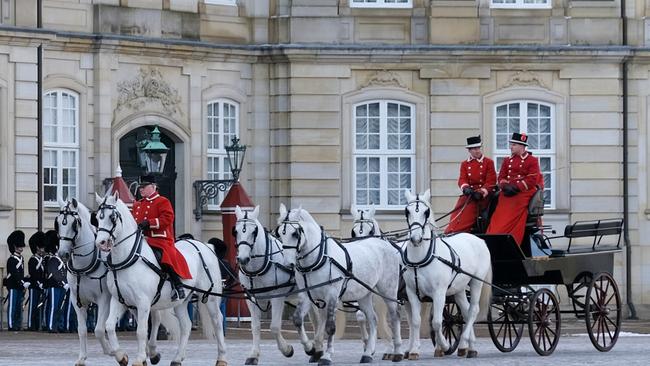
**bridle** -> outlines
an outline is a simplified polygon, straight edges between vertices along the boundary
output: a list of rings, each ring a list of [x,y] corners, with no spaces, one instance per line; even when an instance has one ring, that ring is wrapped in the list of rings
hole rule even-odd
[[[427,225],[433,233],[434,226],[429,220],[431,209],[429,205],[426,201],[420,199],[418,193],[415,200],[408,203],[405,208],[405,214],[408,226],[409,233],[415,228],[420,228],[424,234]],[[425,218],[424,223],[421,223],[417,221],[410,222],[410,217],[409,207],[415,205],[415,212],[420,212],[420,205],[424,206],[425,210],[424,214]],[[423,240],[431,240],[431,238],[423,238]]]
[[[109,230],[100,226],[98,226],[97,232],[104,232],[108,233],[111,239],[115,241],[116,239],[114,232],[117,227],[118,220],[123,225],[123,221],[120,213],[118,210],[116,205],[110,205],[106,203],[106,197],[104,200],[99,206],[97,211],[98,213],[98,219],[103,220],[106,214],[104,210],[112,210],[109,217],[111,221],[112,225],[111,229]],[[118,244],[114,244],[115,247]]]
[[[253,233],[253,238],[252,243],[247,241],[239,241],[236,243],[236,247],[239,248],[239,246],[244,245],[248,246],[252,250],[257,238],[259,231],[256,221],[248,218],[248,211],[244,211],[244,218],[238,219],[236,224],[239,223],[243,223],[243,226],[241,230],[242,234],[247,232],[247,228],[246,223],[250,223],[254,226]],[[232,236],[237,239],[237,228],[235,224],[232,229]]]
[[[74,234],[72,237],[61,236],[59,233],[59,225],[58,218],[60,217],[55,218],[55,230],[60,240],[69,241],[74,243],[79,233],[79,229],[81,226],[81,221],[78,212],[71,210],[69,206],[71,202],[68,202],[64,208],[60,210],[59,215],[63,215],[63,219],[61,221],[61,225],[68,225],[68,216],[72,216],[72,227]]]
[[[376,232],[375,229],[376,229],[374,220],[372,219],[368,219],[364,218],[364,211],[360,210],[359,209],[360,217],[360,218],[354,221],[352,230],[351,231],[351,237],[356,239],[357,235],[357,234],[354,229],[356,225],[359,225],[359,235],[363,237],[364,228],[364,224],[366,224],[370,225],[370,230],[368,236],[373,237],[371,236],[375,236]]]
[[[295,230],[293,234],[297,241],[295,246],[287,245],[283,242],[282,249],[292,249],[297,251],[297,253],[300,253],[303,237],[304,239],[304,230],[299,221],[295,220],[290,220],[289,217],[290,212],[287,212],[287,214],[280,224],[274,231],[274,236],[279,237],[280,227],[282,227],[282,235],[286,235],[287,225],[291,227]]]

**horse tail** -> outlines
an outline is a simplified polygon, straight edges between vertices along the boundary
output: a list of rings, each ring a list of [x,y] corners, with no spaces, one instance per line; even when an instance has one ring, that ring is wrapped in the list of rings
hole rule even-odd
[[[161,323],[169,333],[169,339],[176,340],[180,339],[180,328],[178,319],[175,315],[172,308],[165,309],[159,310],[159,312]]]
[[[492,295],[492,278],[493,274],[491,261],[487,273],[483,280],[479,302],[479,313],[477,317],[477,321],[486,321],[488,312],[490,310]]]
[[[199,316],[200,316],[202,332],[204,339],[212,340],[216,339],[216,330],[213,324],[212,319],[206,304],[199,300],[197,303],[198,305]],[[218,316],[220,316],[220,312],[218,308],[217,311],[219,312]],[[221,301],[226,301],[222,297]]]

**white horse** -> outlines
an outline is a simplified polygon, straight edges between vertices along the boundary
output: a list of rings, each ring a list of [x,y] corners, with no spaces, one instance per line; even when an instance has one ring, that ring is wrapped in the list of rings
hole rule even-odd
[[[292,357],[294,353],[293,347],[287,343],[282,335],[281,330],[283,309],[288,297],[280,295],[288,293],[295,287],[294,270],[293,266],[283,254],[282,243],[268,232],[258,220],[259,212],[259,205],[252,211],[243,211],[238,205],[235,210],[237,221],[233,232],[237,245],[237,260],[239,264],[239,280],[242,285],[254,298],[246,301],[252,317],[251,328],[253,339],[251,352],[245,362],[246,365],[257,365],[260,357],[260,327],[262,312],[268,311],[270,305],[272,315],[270,329],[276,340],[278,348],[285,357]],[[313,356],[317,352],[313,343],[308,338],[301,318],[294,318],[294,322],[298,330],[301,342],[306,353]],[[289,296],[289,300],[298,300],[297,312],[303,314],[309,310],[311,304],[303,292],[293,296]],[[258,296],[279,296],[265,299],[257,299]]]
[[[74,198],[66,202],[59,200],[60,211],[55,220],[55,228],[59,236],[60,244],[57,255],[67,264],[67,280],[70,287],[70,299],[76,313],[78,322],[77,328],[80,344],[79,357],[74,366],[84,366],[87,356],[87,330],[86,323],[88,306],[92,303],[97,304],[97,320],[94,332],[101,345],[104,354],[109,355],[111,348],[105,334],[105,325],[108,314],[111,295],[108,290],[106,280],[107,268],[102,262],[106,256],[101,253],[95,245],[95,231],[91,223],[89,210]]]
[[[408,352],[412,359],[417,359],[419,355],[420,299],[425,296],[431,297],[433,304],[432,308],[433,316],[431,327],[435,333],[436,348],[433,357],[442,357],[449,346],[442,332],[443,311],[447,295],[453,295],[461,311],[465,324],[459,341],[458,356],[477,357],[477,352],[474,348],[475,337],[473,327],[477,317],[483,318],[488,310],[491,297],[491,285],[483,285],[483,281],[490,283],[492,276],[490,253],[484,241],[474,235],[462,233],[447,237],[437,237],[429,220],[432,215],[429,190],[422,194],[413,195],[410,191],[405,190],[407,205],[405,209],[406,218],[410,233],[410,238],[403,252],[403,262],[407,269],[404,275],[412,317]],[[470,301],[466,298],[466,289],[469,284]],[[458,266],[461,270],[454,269],[449,263]],[[479,310],[483,311],[479,317]]]
[[[350,245],[340,245],[326,235],[324,231],[307,211],[301,208],[289,211],[281,204],[278,230],[287,256],[290,263],[295,263],[296,273],[296,280],[300,288],[309,289],[306,293],[311,301],[321,309],[321,319],[328,319],[318,325],[317,337],[325,331],[329,334],[327,348],[318,365],[330,365],[332,356],[332,339],[336,328],[335,323],[336,311],[339,301],[357,301],[368,322],[370,332],[368,342],[360,362],[365,363],[372,362],[377,336],[377,321],[372,302],[372,293],[369,288],[388,298],[395,299],[397,295],[400,261],[399,257],[395,255],[396,249],[389,243],[379,238],[369,238]],[[386,299],[393,335],[393,347],[394,361],[401,361],[400,319],[397,310],[397,303]]]
[[[160,267],[152,250],[141,233],[127,206],[115,195],[107,194],[106,198],[95,195],[99,205],[97,210],[98,228],[96,243],[103,251],[111,251],[107,263],[110,270],[106,279],[111,295],[110,310],[106,326],[112,350],[118,363],[122,365],[128,365],[128,356],[120,347],[114,332],[115,325],[127,307],[137,309],[137,331],[138,351],[133,365],[140,366],[145,365],[147,357],[157,356],[155,341],[161,316],[155,310],[172,308],[180,323],[180,335],[177,349],[170,366],[180,366],[185,356],[185,351],[191,329],[191,322],[187,309],[187,302],[191,297],[191,293],[182,300],[171,300],[172,287],[168,281],[163,282]],[[187,262],[192,278],[182,281],[186,286],[215,293],[221,293],[222,287],[218,260],[214,252],[201,242],[194,240],[183,240],[175,244]],[[223,320],[219,307],[222,298],[216,296],[202,296],[198,304],[203,323],[204,333],[215,332],[217,341],[217,366],[227,365],[225,358],[226,352],[222,325]],[[152,323],[151,335],[147,344],[148,319],[150,314]]]

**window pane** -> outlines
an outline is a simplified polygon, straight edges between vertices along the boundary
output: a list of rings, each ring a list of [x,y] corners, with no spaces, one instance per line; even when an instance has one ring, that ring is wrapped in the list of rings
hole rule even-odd
[[[359,117],[366,117],[367,115],[367,105],[360,105],[356,107],[356,116]]]
[[[514,132],[520,132],[520,128],[519,119],[517,118],[510,118],[509,121],[509,129],[510,135]]]
[[[370,119],[369,120],[369,129],[368,129],[370,133],[379,133],[380,131],[380,119],[378,118],[372,118]]]
[[[533,150],[538,149],[538,136],[536,135],[529,135],[528,137],[529,149]]]
[[[356,141],[356,148],[359,149],[367,149],[368,146],[367,141],[367,137],[364,135],[357,135],[355,139]]]
[[[368,205],[368,191],[366,190],[357,190],[356,193],[356,203],[359,205]]]
[[[377,133],[377,135],[370,135],[369,138],[368,144],[369,149],[380,149],[380,137]]]
[[[497,135],[497,149],[508,149],[509,143],[509,139],[508,135],[504,134],[501,134]]]
[[[537,117],[538,115],[538,105],[533,103],[528,103],[527,111],[528,117]]]
[[[539,149],[551,149],[551,136],[549,135],[541,135],[540,138],[540,144]]]
[[[528,118],[527,123],[527,133],[530,134],[535,134],[539,132],[538,125],[538,120],[533,118]]]
[[[380,200],[380,191],[378,190],[373,190],[369,191],[369,202],[367,202],[371,205],[378,205],[381,203]]]
[[[366,172],[368,171],[368,167],[367,158],[357,158],[356,161],[356,168],[357,172]]]
[[[550,118],[551,114],[551,109],[549,106],[541,105],[540,106],[540,117],[543,117]]]
[[[372,103],[368,105],[368,116],[371,117],[379,117],[380,113],[380,104],[378,103]]]
[[[496,131],[498,133],[507,133],[508,131],[508,123],[506,118],[497,118]]]
[[[369,163],[368,165],[369,169],[367,169],[371,172],[380,172],[380,159],[378,158],[369,158]]]
[[[398,172],[399,170],[399,158],[388,158],[387,162],[387,166],[388,172]]]
[[[507,107],[506,105],[502,105],[497,107],[497,117],[507,117]]]
[[[380,188],[380,175],[378,174],[369,174],[369,187],[377,189]]]
[[[399,149],[400,149],[400,144],[398,139],[398,135],[388,135],[387,138],[388,149],[394,150]]]
[[[387,103],[387,111],[388,117],[397,117],[398,115],[398,105],[394,103]]]
[[[508,113],[510,117],[519,117],[520,113],[519,108],[519,103],[508,104]]]
[[[398,119],[396,118],[388,118],[387,123],[387,132],[390,133],[398,133]]]
[[[400,142],[400,148],[406,150],[410,150],[411,148],[411,136],[409,135],[401,135]]]
[[[406,133],[410,134],[411,132],[411,119],[409,118],[405,118],[401,120],[400,125],[400,133]]]
[[[368,124],[367,119],[364,118],[364,119],[357,118],[356,123],[356,133],[358,134],[363,133],[367,133],[368,131]]]

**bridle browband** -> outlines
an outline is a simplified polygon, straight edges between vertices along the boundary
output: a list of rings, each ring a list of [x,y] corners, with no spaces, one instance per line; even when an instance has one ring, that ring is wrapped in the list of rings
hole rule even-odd
[[[428,225],[431,229],[433,234],[434,225],[429,220],[431,213],[431,209],[429,205],[426,201],[420,199],[418,194],[416,194],[416,199],[408,203],[405,208],[405,214],[408,226],[409,233],[415,227],[420,228],[424,236],[425,229]],[[410,223],[409,212],[409,207],[415,205],[415,212],[420,212],[420,203],[426,208],[425,214],[424,212],[425,217],[424,224],[416,221]],[[423,240],[431,240],[431,238],[423,238]]]
[[[368,235],[367,236],[371,237],[376,235],[376,227],[374,219],[370,219],[364,218],[364,211],[362,210],[357,210],[360,214],[360,218],[359,219],[354,221],[352,230],[351,231],[351,237],[356,239],[357,235],[356,232],[355,234],[354,228],[358,223],[359,227],[359,235],[363,236],[364,228],[364,224],[369,224],[371,229],[370,230]]]
[[[63,215],[63,219],[61,221],[61,225],[68,225],[68,216],[71,216],[73,218],[72,227],[74,234],[72,237],[68,237],[60,236],[59,231],[58,215],[55,219],[55,230],[57,233],[59,240],[69,241],[73,243],[77,237],[79,233],[79,229],[81,226],[81,221],[78,212],[74,211],[70,209],[70,201],[59,211],[59,215]]]

